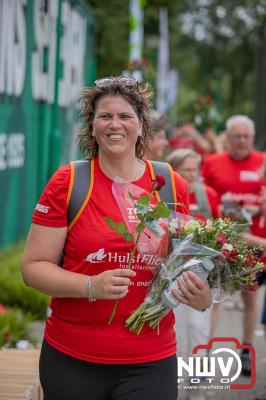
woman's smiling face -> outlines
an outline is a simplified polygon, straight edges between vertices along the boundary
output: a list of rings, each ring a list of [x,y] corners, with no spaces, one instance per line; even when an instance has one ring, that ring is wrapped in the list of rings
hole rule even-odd
[[[116,96],[105,96],[99,100],[95,113],[93,124],[93,135],[96,139],[99,147],[99,154],[103,153],[107,156],[127,156],[131,154],[135,157],[135,147],[138,137],[142,135],[142,121],[140,121],[136,112],[129,102],[122,97]]]

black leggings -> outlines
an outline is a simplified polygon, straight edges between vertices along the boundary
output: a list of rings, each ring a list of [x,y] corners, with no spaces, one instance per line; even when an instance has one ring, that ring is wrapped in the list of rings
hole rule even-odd
[[[74,358],[56,350],[44,341],[42,347],[40,359],[40,379],[44,394],[44,400],[146,400],[150,399],[155,400],[177,400],[177,368],[175,355],[163,360],[147,363],[115,365],[91,363]]]

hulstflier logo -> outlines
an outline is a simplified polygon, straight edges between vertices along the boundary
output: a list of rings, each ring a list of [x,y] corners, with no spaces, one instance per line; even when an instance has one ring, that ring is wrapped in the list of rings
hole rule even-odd
[[[91,253],[86,257],[85,261],[88,261],[92,263],[98,263],[102,262],[106,255],[104,252],[104,248],[102,248],[97,251],[93,253]]]
[[[132,268],[139,269],[153,270],[157,267],[161,265],[163,258],[158,257],[157,255],[151,254],[136,254],[133,258],[130,252],[126,253],[119,254],[118,252],[107,251],[103,248],[101,248],[96,251],[88,254],[84,260],[84,261],[92,263],[99,263],[103,262],[115,264],[113,263],[119,264],[119,268],[127,268],[128,263],[131,257],[133,263]]]
[[[215,385],[220,389],[222,385],[226,385],[222,388],[239,389],[251,389],[255,384],[256,378],[255,355],[255,349],[250,345],[241,345],[239,341],[235,338],[212,338],[207,345],[198,345],[194,347],[192,352],[193,356],[188,357],[188,362],[182,357],[178,357],[178,384],[185,382],[184,376],[190,385],[201,385],[200,389],[215,389]],[[237,351],[245,349],[249,350],[251,361],[251,374],[250,381],[246,383],[239,382],[242,369],[242,361]],[[197,353],[201,350],[208,350],[208,356],[197,356]],[[203,377],[206,384],[202,386],[202,381]],[[188,389],[191,387],[185,387]]]

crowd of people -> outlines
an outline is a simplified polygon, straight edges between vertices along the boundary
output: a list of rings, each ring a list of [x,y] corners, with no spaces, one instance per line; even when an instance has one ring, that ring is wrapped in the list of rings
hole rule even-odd
[[[193,124],[185,124],[174,130],[174,134],[169,141],[168,152],[165,160],[188,182],[189,192],[189,202],[190,214],[196,218],[203,220],[226,216],[237,220],[248,222],[248,227],[243,229],[242,236],[248,246],[260,246],[265,250],[261,260],[266,263],[266,153],[255,149],[255,129],[254,122],[248,117],[244,115],[234,115],[227,119],[225,129],[219,136],[212,129],[208,129],[204,136],[198,132]],[[219,304],[213,304],[212,309],[204,314],[182,305],[175,309],[175,328],[182,354],[184,354],[183,344],[187,343],[186,353],[190,355],[195,344],[207,343],[214,335],[219,316]],[[245,289],[241,291],[243,305],[243,325],[242,344],[252,344],[254,339],[254,331],[259,318],[258,311],[258,292]],[[243,376],[251,376],[251,356],[248,349],[243,349],[241,355]],[[261,322],[265,327],[265,340],[266,338],[266,293],[265,293],[263,312],[261,318]],[[257,283],[258,287],[266,281],[266,272],[258,274]],[[181,323],[183,328],[181,334],[179,327]],[[259,399],[265,400],[266,396]]]
[[[145,269],[141,259],[130,269],[120,267],[119,260],[128,256],[128,250],[135,243],[127,243],[106,225],[105,217],[109,216],[116,222],[121,221],[121,213],[112,191],[113,180],[118,176],[151,193],[153,178],[148,160],[165,160],[172,166],[177,211],[197,218],[204,222],[208,219],[223,216],[233,204],[240,205],[250,219],[250,231],[242,232],[248,246],[261,245],[266,250],[266,221],[265,154],[254,149],[255,130],[253,121],[246,116],[233,116],[227,120],[225,132],[219,137],[211,128],[204,137],[190,122],[172,130],[168,118],[158,111],[152,110],[151,91],[147,85],[140,85],[134,78],[110,77],[97,80],[91,88],[85,88],[81,95],[81,109],[83,125],[79,138],[80,148],[86,160],[85,173],[79,176],[74,164],[60,167],[47,184],[38,202],[42,206],[35,209],[23,259],[22,274],[27,285],[52,296],[51,313],[46,323],[40,361],[40,378],[44,393],[44,400],[92,399],[97,400],[177,399],[176,336],[179,343],[178,323],[186,323],[190,350],[197,344],[203,344],[213,337],[219,316],[219,305],[211,305],[211,292],[208,284],[192,272],[185,272],[179,284],[181,293],[174,292],[174,296],[183,304],[164,318],[160,324],[160,334],[146,326],[138,337],[124,328],[124,321],[146,296],[148,285],[155,269]],[[254,330],[257,319],[257,294],[243,289],[242,296],[244,304],[243,343],[252,343]],[[85,197],[69,222],[68,209],[78,177],[83,180],[80,185]],[[241,355],[243,367],[242,373],[249,376],[251,372],[250,355],[246,349]],[[106,324],[115,303],[117,307],[115,316],[111,324]],[[158,201],[155,195],[151,203]],[[266,318],[264,309],[263,324]]]

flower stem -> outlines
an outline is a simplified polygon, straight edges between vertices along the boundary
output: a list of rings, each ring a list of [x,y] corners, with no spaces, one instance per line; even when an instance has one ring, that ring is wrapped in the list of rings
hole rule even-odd
[[[130,270],[133,261],[133,257],[136,251],[138,243],[140,239],[142,233],[144,229],[144,225],[143,227],[138,233],[137,237],[136,242],[130,254],[129,262],[128,263],[127,268],[129,268]],[[119,300],[117,298],[114,303],[114,305],[110,316],[108,320],[108,324],[109,326],[112,322],[114,318],[118,304]]]
[[[112,322],[115,315],[119,300],[117,300],[119,299],[115,300],[113,308],[110,316],[108,321],[108,325],[110,325]]]

